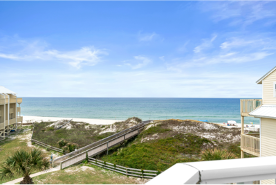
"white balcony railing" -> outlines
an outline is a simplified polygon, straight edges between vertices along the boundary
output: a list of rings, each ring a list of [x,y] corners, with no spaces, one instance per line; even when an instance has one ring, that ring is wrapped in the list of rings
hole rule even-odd
[[[262,105],[262,99],[241,99],[240,102],[240,112],[242,116],[249,116],[248,114],[257,108]]]
[[[249,153],[256,156],[260,156],[260,138],[249,135],[243,134],[241,134],[241,149],[245,152]]]
[[[4,125],[6,126],[5,127],[9,126],[8,125],[8,119],[7,121],[6,119],[5,124],[3,123],[5,122],[1,122],[0,125],[0,130],[3,129],[4,129]],[[16,122],[16,118],[11,119],[9,121],[9,125],[15,124]],[[17,123],[21,122],[23,118],[22,116],[18,116],[17,119]]]
[[[265,180],[272,179],[276,179],[276,156],[271,157],[261,157],[251,158],[235,159],[212,161],[197,162],[187,163],[178,163],[173,166],[148,182],[147,185],[166,184],[172,184],[176,185],[185,184],[212,184],[235,183],[239,183],[246,182],[246,184],[253,184],[253,181]]]

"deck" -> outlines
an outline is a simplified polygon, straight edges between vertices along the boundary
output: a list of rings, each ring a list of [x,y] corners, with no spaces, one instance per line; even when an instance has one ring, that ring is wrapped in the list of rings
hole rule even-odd
[[[245,117],[251,116],[248,114],[257,108],[262,105],[262,99],[241,99],[240,102],[240,110],[241,116],[247,116]]]
[[[241,123],[241,141],[242,159],[243,157],[243,152],[245,152],[255,156],[260,156],[260,137],[259,133],[251,134],[245,134],[244,131],[244,117],[246,117],[250,116],[249,113],[251,112],[262,105],[262,99],[241,99],[240,101],[240,105]]]

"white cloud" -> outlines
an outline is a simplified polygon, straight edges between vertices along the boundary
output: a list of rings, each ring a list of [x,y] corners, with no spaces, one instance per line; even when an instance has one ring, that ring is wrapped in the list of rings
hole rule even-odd
[[[177,73],[169,71],[158,71],[154,70],[148,71],[134,71],[116,72],[105,71],[99,72],[95,71],[94,73],[88,72],[75,71],[74,73],[63,71],[60,73],[44,70],[37,71],[32,69],[26,69],[26,71],[12,69],[11,71],[4,71],[1,74],[5,76],[8,80],[3,81],[2,85],[14,90],[19,96],[28,97],[115,97],[213,97],[217,98],[222,97],[237,97],[256,98],[261,96],[261,87],[255,84],[255,80],[262,75],[263,71],[257,71],[253,73],[249,70],[241,72],[238,71],[207,71],[198,73],[193,71],[182,73]]]
[[[180,52],[187,52],[187,46],[189,42],[188,40],[187,42],[184,43],[186,44],[184,44],[177,49],[179,53]]]
[[[5,52],[7,53],[0,52],[0,58],[10,59],[11,60],[24,61],[47,60],[58,60],[62,62],[66,63],[72,66],[73,67],[78,69],[85,65],[87,65],[91,66],[95,65],[101,61],[101,56],[103,55],[107,55],[108,53],[103,50],[97,49],[93,47],[83,47],[77,50],[66,51],[62,51],[47,49],[47,47],[42,43],[38,41],[28,42],[24,41],[23,44],[20,49],[18,49],[12,53],[10,52]]]
[[[163,61],[165,60],[165,56],[160,56],[159,59]]]
[[[210,52],[203,52],[205,47],[209,47],[216,37],[214,37],[210,40],[204,40],[203,44],[195,48],[194,52],[195,54],[190,56],[190,55],[184,58],[177,58],[173,60],[170,64],[167,64],[167,69],[179,72],[186,68],[196,67],[200,67],[225,63],[237,64],[242,63],[258,61],[265,59],[267,57],[276,53],[276,45],[275,39],[271,38],[264,37],[262,34],[253,38],[247,37],[242,37],[226,38],[226,41],[222,42],[223,43],[218,43],[219,47],[215,46],[214,45],[215,49]],[[200,52],[200,55],[197,53]]]
[[[201,43],[199,46],[195,47],[193,51],[195,52],[193,53],[198,53],[205,49],[206,49],[212,46],[212,42],[216,39],[217,35],[213,35],[211,39],[207,40],[209,39],[203,39],[202,45]]]
[[[139,41],[151,41],[152,40],[158,36],[155,32],[151,33],[142,33],[140,31],[138,37]]]
[[[134,56],[134,60],[129,60],[124,62],[125,64],[125,65],[129,66],[133,69],[138,69],[144,67],[150,63],[151,61],[152,60],[144,56],[138,55],[140,56]]]
[[[251,24],[257,21],[262,20],[262,24],[266,25],[271,25],[276,23],[274,20],[275,20],[276,16],[276,7],[271,3],[275,3],[273,2],[255,1],[242,1],[244,2],[234,1],[230,2],[220,1],[222,2],[210,3],[202,3],[202,10],[205,11],[209,11],[213,12],[212,17],[212,19],[216,22],[217,22],[228,19],[230,21],[229,25],[232,26],[246,26]]]

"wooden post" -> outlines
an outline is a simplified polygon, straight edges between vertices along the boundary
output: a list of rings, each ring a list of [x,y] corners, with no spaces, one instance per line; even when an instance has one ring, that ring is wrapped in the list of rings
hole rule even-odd
[[[241,158],[244,158],[244,154],[242,146],[243,148],[243,145],[244,141],[242,135],[243,137],[244,131],[244,118],[245,117],[241,116]]]
[[[108,154],[108,141],[107,143],[107,156]]]

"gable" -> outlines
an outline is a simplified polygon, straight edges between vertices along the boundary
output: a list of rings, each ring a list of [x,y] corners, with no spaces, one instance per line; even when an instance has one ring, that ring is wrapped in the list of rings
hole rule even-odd
[[[262,77],[258,80],[255,82],[258,84],[262,84],[262,81],[271,74],[275,72],[276,70],[276,66],[272,69]]]

